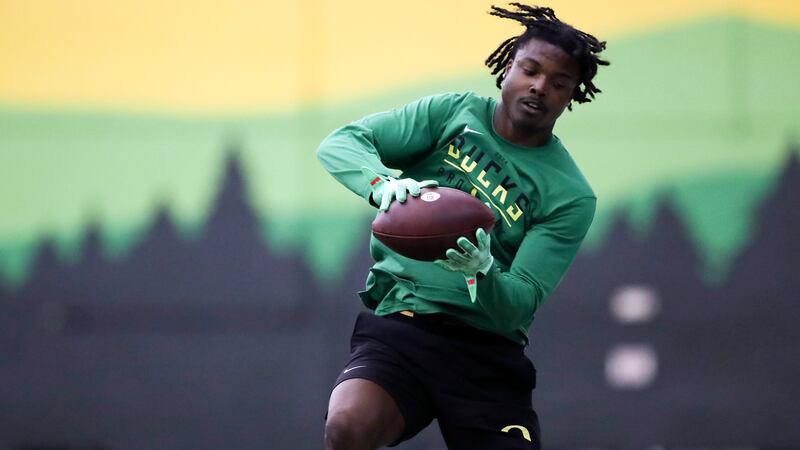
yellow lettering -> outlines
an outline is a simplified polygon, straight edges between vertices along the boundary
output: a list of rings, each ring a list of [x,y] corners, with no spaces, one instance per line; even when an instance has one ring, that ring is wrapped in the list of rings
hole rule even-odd
[[[492,193],[492,197],[497,197],[499,192],[500,196],[500,203],[503,204],[505,203],[508,191],[501,185],[498,185]]]
[[[466,173],[470,173],[474,170],[477,165],[477,162],[472,162],[470,165],[469,162],[472,159],[468,156],[465,156],[460,165],[460,166]]]
[[[474,186],[470,193],[473,197],[477,197],[478,190]]]
[[[482,170],[479,174],[477,178],[477,181],[482,184],[485,188],[489,187],[491,183],[489,180],[485,180],[484,178],[487,174],[486,172]]]
[[[448,155],[456,159],[459,159],[460,155],[460,150],[453,145],[451,144],[449,147],[448,151]]]
[[[519,206],[515,203],[507,208],[506,211],[512,219],[512,220],[516,222],[521,216],[523,212]]]
[[[520,425],[511,425],[504,427],[501,431],[506,433],[510,432],[510,430],[514,429],[518,429],[522,433],[522,437],[530,442],[532,442],[529,430],[525,427]]]

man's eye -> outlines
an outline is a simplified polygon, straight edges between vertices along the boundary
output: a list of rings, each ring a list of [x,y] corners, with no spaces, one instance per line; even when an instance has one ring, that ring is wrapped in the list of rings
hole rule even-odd
[[[523,69],[524,74],[530,76],[535,75],[535,71],[530,69]]]

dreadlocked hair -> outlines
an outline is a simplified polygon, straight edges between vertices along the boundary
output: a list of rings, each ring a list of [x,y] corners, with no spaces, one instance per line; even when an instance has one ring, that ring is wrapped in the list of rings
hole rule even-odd
[[[598,65],[608,66],[609,62],[600,58],[599,54],[606,48],[606,43],[559,20],[551,8],[526,5],[514,2],[509,4],[517,9],[513,11],[492,5],[490,15],[514,20],[526,27],[525,33],[505,40],[499,46],[486,60],[485,64],[492,69],[491,74],[497,75],[496,86],[500,89],[504,74],[504,70],[509,62],[513,61],[518,50],[532,39],[540,39],[560,48],[577,61],[580,69],[579,79],[571,99],[578,103],[590,102],[596,94],[601,92],[592,81],[598,70]]]

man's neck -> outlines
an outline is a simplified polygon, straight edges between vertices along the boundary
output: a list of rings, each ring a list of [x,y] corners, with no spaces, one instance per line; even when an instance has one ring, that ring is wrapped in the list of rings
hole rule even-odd
[[[514,144],[526,147],[538,147],[543,146],[551,140],[552,136],[552,128],[541,129],[533,128],[523,128],[515,127],[504,110],[502,102],[498,102],[493,119],[493,125],[494,129],[501,137]]]

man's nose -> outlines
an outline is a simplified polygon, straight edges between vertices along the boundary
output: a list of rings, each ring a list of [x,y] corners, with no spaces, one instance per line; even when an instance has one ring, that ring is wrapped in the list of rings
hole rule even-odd
[[[539,74],[531,78],[529,89],[530,92],[536,94],[540,95],[544,95],[545,85],[546,80],[543,74]]]

